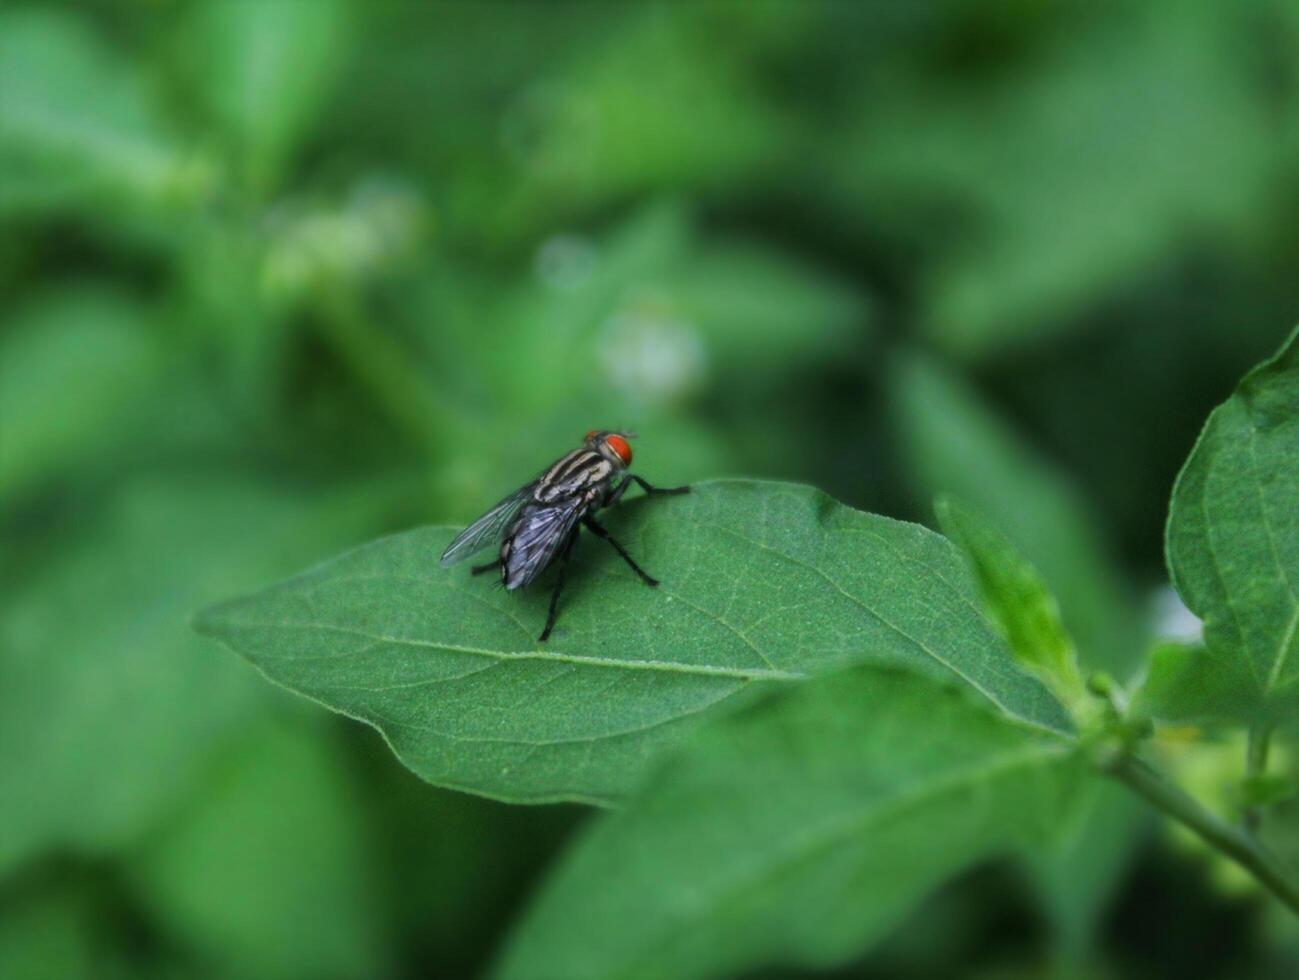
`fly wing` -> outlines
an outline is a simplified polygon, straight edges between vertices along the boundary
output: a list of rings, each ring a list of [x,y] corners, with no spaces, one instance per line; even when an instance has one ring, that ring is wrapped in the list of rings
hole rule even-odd
[[[499,541],[521,507],[532,494],[535,484],[528,484],[506,497],[461,532],[450,544],[441,556],[440,562],[443,567],[453,565],[470,557],[486,547]]]
[[[527,585],[539,577],[568,541],[571,533],[587,509],[585,503],[579,500],[567,500],[559,503],[530,510],[510,539],[508,553],[502,553],[505,564],[504,583],[507,589],[516,589]]]

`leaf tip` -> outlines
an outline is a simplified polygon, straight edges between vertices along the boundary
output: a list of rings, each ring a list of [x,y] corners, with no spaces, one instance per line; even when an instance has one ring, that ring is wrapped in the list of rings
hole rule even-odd
[[[189,621],[189,625],[192,630],[202,636],[213,638],[219,638],[224,632],[226,613],[230,603],[226,601],[207,606],[192,614]]]

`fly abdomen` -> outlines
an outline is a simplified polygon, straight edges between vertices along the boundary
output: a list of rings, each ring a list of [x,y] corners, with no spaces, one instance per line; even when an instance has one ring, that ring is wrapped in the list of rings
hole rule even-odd
[[[502,581],[506,588],[512,590],[528,585],[538,577],[558,554],[566,547],[578,523],[590,506],[583,497],[548,505],[537,503],[525,505],[502,544],[501,551],[501,567]]]

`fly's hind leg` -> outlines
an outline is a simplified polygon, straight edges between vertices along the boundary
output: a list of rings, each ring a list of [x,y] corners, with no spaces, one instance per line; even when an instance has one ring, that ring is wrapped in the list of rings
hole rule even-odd
[[[610,535],[605,528],[588,516],[583,518],[583,524],[597,536],[607,541],[646,584],[652,587],[657,587],[659,582],[643,570],[632,558],[619,542]]]
[[[565,574],[571,552],[577,537],[576,531],[574,530],[560,555],[556,581],[550,600],[546,622],[542,632],[539,638],[539,642],[546,642],[557,619],[557,604],[564,585]]]

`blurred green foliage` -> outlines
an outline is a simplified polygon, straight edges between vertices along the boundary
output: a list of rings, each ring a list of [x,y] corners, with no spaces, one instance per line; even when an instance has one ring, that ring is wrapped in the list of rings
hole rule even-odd
[[[1289,0],[850,3],[348,3],[341,0],[106,0],[82,4],[11,0],[0,16],[0,976],[322,977],[473,975],[582,813],[565,808],[521,812],[421,785],[365,732],[278,692],[187,628],[190,612],[394,528],[469,518],[596,425],[633,428],[642,472],[673,483],[726,474],[802,479],[855,506],[931,522],[931,493],[950,489],[990,516],[1043,573],[1083,654],[1124,676],[1152,633],[1147,595],[1165,579],[1160,544],[1170,485],[1208,412],[1299,317],[1299,8]],[[1154,938],[1198,921],[1249,922],[1258,909],[1142,843],[1139,823],[1100,800],[1060,855],[1018,882],[976,875],[935,898],[864,968],[897,977],[1036,967],[1054,956],[1136,976],[1152,961],[1177,976],[1286,974],[1297,945],[1293,927],[1224,929],[1172,951]],[[925,940],[934,919],[950,923],[941,944]]]

